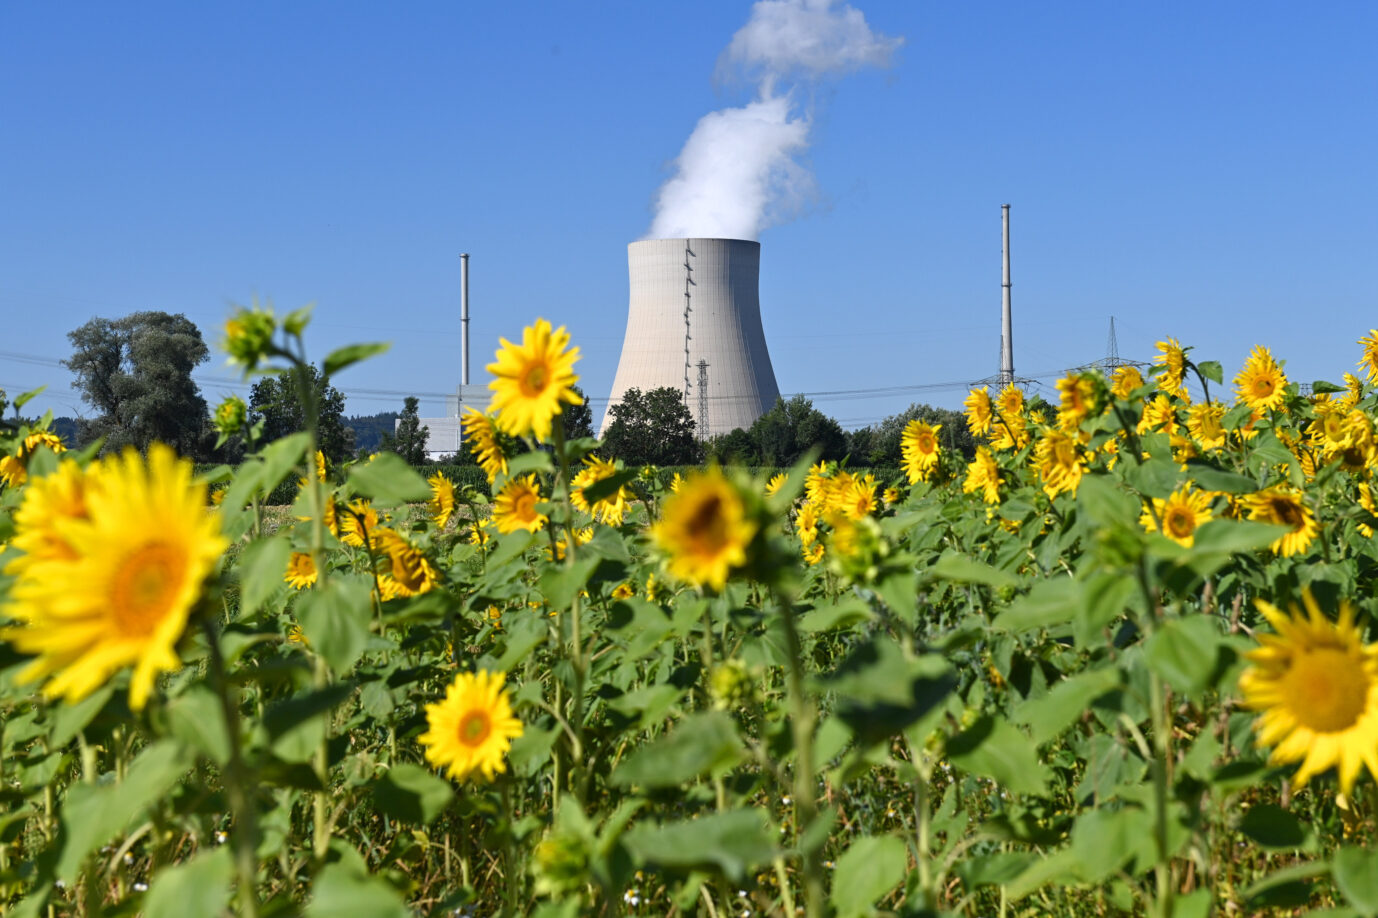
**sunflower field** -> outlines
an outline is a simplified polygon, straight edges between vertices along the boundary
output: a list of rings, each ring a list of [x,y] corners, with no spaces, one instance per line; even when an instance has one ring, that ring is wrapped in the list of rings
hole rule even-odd
[[[333,468],[316,451],[303,310],[282,317],[259,307],[235,312],[222,343],[244,374],[283,373],[299,384],[307,430],[266,444],[233,398],[215,412],[223,438],[244,437],[250,458],[201,476],[164,446],[114,456],[69,449],[41,423],[0,426],[0,911],[13,915],[273,916],[882,915],[1044,916],[1378,915],[1378,640],[1375,617],[1378,331],[1360,339],[1360,376],[1299,386],[1267,347],[1255,347],[1236,379],[1169,338],[1152,368],[1068,374],[1055,405],[1011,387],[970,392],[965,420],[981,444],[972,458],[944,451],[938,428],[915,420],[904,433],[904,475],[895,481],[810,461],[766,480],[714,466],[673,477],[599,458],[596,440],[564,441],[557,414],[573,401],[577,352],[566,330],[539,319],[496,352],[490,409],[466,414],[464,430],[492,491],[422,476],[392,453]],[[383,349],[359,344],[324,357],[327,376]],[[291,507],[267,504],[282,482],[297,482]]]

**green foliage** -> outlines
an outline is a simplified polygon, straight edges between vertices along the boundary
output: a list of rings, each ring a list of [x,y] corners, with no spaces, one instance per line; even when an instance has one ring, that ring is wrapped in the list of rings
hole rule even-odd
[[[696,463],[702,451],[695,437],[695,424],[680,390],[663,387],[643,393],[638,389],[632,388],[623,393],[621,401],[609,407],[610,420],[604,433],[602,452],[611,457],[620,459],[628,466],[656,465],[660,466],[685,465]]]
[[[99,414],[80,423],[79,439],[83,444],[103,437],[105,451],[119,451],[129,444],[143,451],[154,441],[170,444],[181,454],[198,458],[207,457],[214,438],[207,429],[208,407],[191,375],[194,369],[210,357],[199,328],[183,315],[143,310],[118,319],[95,318],[68,334],[74,353],[63,363],[72,371],[83,400]]]
[[[381,448],[398,454],[407,463],[413,466],[425,465],[427,461],[426,451],[429,429],[421,425],[419,419],[419,399],[409,396],[404,399],[404,407],[398,418],[395,434],[384,432],[381,443]]]
[[[263,422],[262,438],[269,441],[307,429],[308,411],[300,396],[297,381],[293,379],[293,370],[262,377],[252,385],[250,400],[250,420]],[[308,364],[303,370],[317,417],[318,447],[331,462],[342,462],[352,455],[354,447],[350,430],[343,422],[344,397],[315,366]]]

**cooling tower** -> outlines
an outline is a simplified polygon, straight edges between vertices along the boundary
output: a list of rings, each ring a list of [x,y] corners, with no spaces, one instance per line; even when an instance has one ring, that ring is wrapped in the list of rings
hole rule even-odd
[[[643,392],[663,386],[687,393],[686,402],[700,438],[746,428],[773,405],[779,394],[762,327],[758,290],[760,243],[733,239],[693,238],[641,240],[628,245],[630,297],[626,333],[609,406],[619,403],[624,392],[635,387]],[[605,431],[611,419],[610,409],[605,415],[601,429]]]

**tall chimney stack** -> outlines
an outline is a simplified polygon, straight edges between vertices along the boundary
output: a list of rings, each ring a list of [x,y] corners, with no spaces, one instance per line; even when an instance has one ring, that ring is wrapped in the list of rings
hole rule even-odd
[[[1002,387],[1011,384],[1014,380],[1011,291],[1009,203],[1002,206],[1003,241],[1002,250],[1003,262],[1002,305],[1001,362],[998,381]]]
[[[469,363],[469,253],[464,253],[460,255],[461,263],[461,385],[466,387],[470,384]]]

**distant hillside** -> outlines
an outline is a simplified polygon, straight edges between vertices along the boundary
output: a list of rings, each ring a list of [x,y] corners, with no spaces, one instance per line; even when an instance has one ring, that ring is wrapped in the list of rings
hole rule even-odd
[[[371,452],[378,450],[384,432],[391,434],[394,430],[396,420],[400,412],[390,411],[366,416],[348,416],[344,418],[344,425],[354,430],[354,445],[356,450],[361,449]]]

